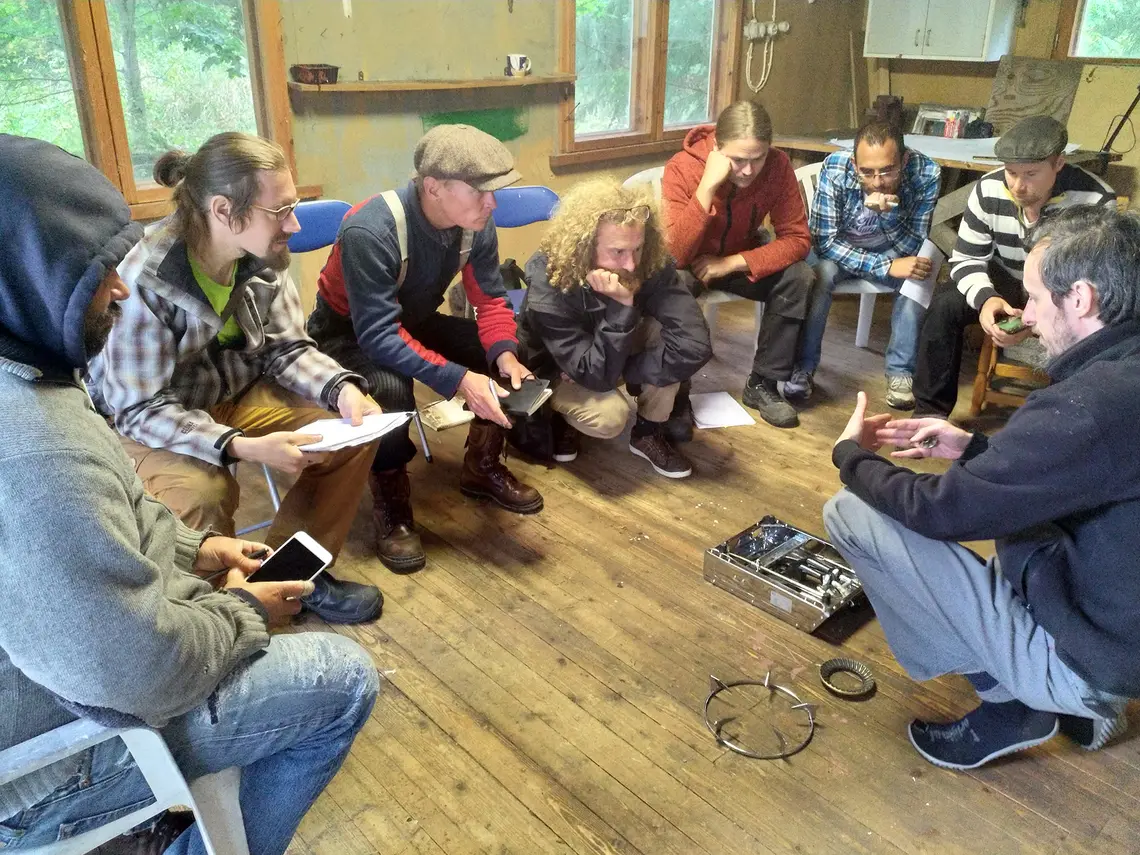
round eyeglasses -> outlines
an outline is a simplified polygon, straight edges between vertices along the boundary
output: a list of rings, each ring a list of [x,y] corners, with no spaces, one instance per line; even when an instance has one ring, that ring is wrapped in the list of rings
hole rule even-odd
[[[292,215],[299,204],[301,200],[297,200],[287,205],[274,209],[259,205],[253,203],[252,207],[265,212],[271,215],[279,222],[284,222]]]

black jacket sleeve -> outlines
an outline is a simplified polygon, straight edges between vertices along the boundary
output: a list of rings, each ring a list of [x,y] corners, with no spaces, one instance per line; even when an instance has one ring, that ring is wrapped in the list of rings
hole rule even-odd
[[[627,382],[662,387],[687,380],[712,357],[712,353],[709,329],[697,301],[680,281],[675,269],[671,264],[643,285],[639,298],[643,315],[657,320],[661,324],[660,340],[644,350],[631,356],[625,365],[624,377]]]

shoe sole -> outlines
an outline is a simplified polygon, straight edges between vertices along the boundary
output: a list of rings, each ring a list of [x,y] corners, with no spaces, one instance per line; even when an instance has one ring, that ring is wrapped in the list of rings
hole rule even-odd
[[[1093,741],[1087,745],[1080,741],[1073,732],[1074,726],[1080,721],[1080,717],[1063,714],[1059,715],[1060,731],[1075,742],[1085,751],[1095,751],[1101,749],[1109,742],[1126,732],[1128,727],[1127,716],[1123,713],[1109,720],[1101,719],[1094,720],[1093,729]],[[1098,724],[1104,721],[1111,721],[1109,725],[1098,732]]]
[[[572,462],[577,459],[578,453],[576,452],[572,454],[554,454],[552,459],[556,462],[561,463],[567,463]]]
[[[1000,757],[1026,750],[1049,741],[1059,732],[1059,718],[1048,735],[1008,746],[991,753],[974,764],[957,764],[938,759],[926,752],[915,742],[911,728],[908,724],[906,729],[908,738],[915,750],[925,759],[932,764],[941,768],[956,770],[971,770],[982,766]]]
[[[915,407],[915,402],[913,399],[905,400],[892,399],[888,397],[884,400],[889,408],[905,411],[913,410]]]
[[[376,620],[381,616],[383,608],[383,600],[381,599],[373,613],[364,616],[354,617],[348,617],[333,615],[327,615],[321,614],[319,610],[306,607],[303,610],[316,615],[329,624],[350,625],[370,622]]]
[[[395,574],[400,575],[407,575],[418,571],[422,569],[426,566],[426,555],[422,557],[418,558],[398,560],[385,558],[378,555],[377,557],[386,569]]]
[[[460,486],[460,491],[463,495],[477,499],[490,499],[501,507],[512,512],[524,515],[534,514],[539,512],[543,509],[544,503],[541,497],[535,502],[530,505],[522,506],[513,506],[505,504],[492,494],[488,492],[476,490]]]
[[[657,473],[665,477],[676,479],[682,479],[688,477],[692,474],[692,467],[683,472],[671,472],[660,468],[644,453],[630,445],[629,449],[631,453],[647,461]]]

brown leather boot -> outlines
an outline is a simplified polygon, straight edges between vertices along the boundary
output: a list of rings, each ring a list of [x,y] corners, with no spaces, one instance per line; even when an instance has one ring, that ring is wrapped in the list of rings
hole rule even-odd
[[[371,471],[370,476],[370,485],[374,501],[373,515],[376,528],[376,555],[390,571],[400,574],[412,573],[424,567],[427,560],[420,539],[413,527],[413,518],[410,500],[410,483],[406,467],[384,472]]]
[[[470,424],[465,456],[460,481],[460,490],[465,495],[478,498],[490,498],[506,509],[521,514],[535,513],[543,509],[543,499],[537,490],[518,481],[500,460],[504,446],[505,432],[503,428],[488,421],[477,419]]]

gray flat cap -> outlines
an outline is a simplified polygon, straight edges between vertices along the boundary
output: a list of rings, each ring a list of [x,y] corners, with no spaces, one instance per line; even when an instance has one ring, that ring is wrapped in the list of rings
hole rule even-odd
[[[508,186],[520,180],[521,176],[514,168],[513,157],[505,146],[492,136],[472,126],[461,124],[439,125],[429,130],[418,142],[414,154],[414,168],[419,176],[463,181],[478,191],[494,191]]]
[[[1045,116],[1036,116],[1021,120],[1008,131],[1002,135],[995,145],[995,157],[1005,163],[1020,163],[1041,161],[1063,153],[1068,141],[1068,135],[1065,126],[1055,119]]]

